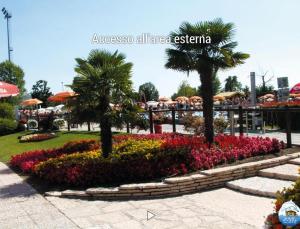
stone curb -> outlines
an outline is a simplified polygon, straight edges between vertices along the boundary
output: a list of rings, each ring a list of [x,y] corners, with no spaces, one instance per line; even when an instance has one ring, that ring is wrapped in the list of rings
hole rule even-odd
[[[45,195],[48,196],[64,197],[79,198],[113,199],[127,199],[148,198],[159,197],[176,196],[219,187],[224,187],[226,182],[247,177],[256,176],[260,170],[287,163],[287,162],[296,158],[300,157],[300,152],[295,154],[286,155],[275,158],[255,162],[251,162],[238,165],[201,171],[198,173],[185,176],[168,178],[165,179],[161,182],[157,182],[134,184],[125,184],[118,187],[106,188],[102,187],[90,188],[84,191],[71,190],[67,190],[60,192],[46,192]]]

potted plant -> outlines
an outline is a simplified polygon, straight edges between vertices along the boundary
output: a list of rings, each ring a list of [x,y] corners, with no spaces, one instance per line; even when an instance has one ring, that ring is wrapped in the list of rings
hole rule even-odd
[[[161,134],[162,132],[162,125],[164,121],[164,117],[162,113],[157,113],[153,115],[154,129],[155,133],[157,134]]]

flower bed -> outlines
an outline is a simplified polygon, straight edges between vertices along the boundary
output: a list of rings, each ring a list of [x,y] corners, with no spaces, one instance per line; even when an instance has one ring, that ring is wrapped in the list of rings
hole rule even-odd
[[[63,147],[45,150],[40,150],[25,152],[21,154],[13,156],[10,161],[10,165],[15,168],[20,169],[22,172],[27,173],[32,173],[36,164],[40,163],[40,162],[48,160],[49,158],[53,158],[58,157],[64,154],[72,154],[70,153],[89,151],[100,148],[99,147],[99,143],[98,143],[94,140],[84,140],[80,141],[73,141],[66,143]]]
[[[278,213],[280,209],[283,204],[284,203],[291,200],[298,206],[300,206],[300,178],[298,178],[295,183],[291,187],[287,188],[285,188],[281,191],[277,193],[277,197],[276,199],[274,208],[275,212],[271,214],[266,218],[265,225],[269,227],[266,227],[270,229],[280,228],[284,228],[284,226],[279,222],[279,218]],[[300,225],[295,226],[297,227],[292,227],[299,229]],[[300,173],[300,168],[299,171]]]
[[[55,136],[56,138],[56,134],[54,133],[38,133],[34,134],[30,134],[26,135],[20,137],[19,142],[23,143],[26,142],[35,142],[42,141],[54,138]]]
[[[284,144],[275,139],[256,137],[240,137],[224,135],[220,135],[216,136],[214,145],[209,148],[203,137],[182,135],[166,134],[158,135],[119,135],[114,138],[114,142],[113,153],[107,158],[102,158],[100,150],[93,150],[89,152],[77,153],[55,157],[43,161],[35,165],[34,173],[41,178],[49,182],[57,184],[63,184],[73,186],[87,186],[94,185],[142,181],[187,173],[191,171],[208,169],[221,164],[234,162],[234,161],[259,155],[264,155],[277,152],[283,147]]]

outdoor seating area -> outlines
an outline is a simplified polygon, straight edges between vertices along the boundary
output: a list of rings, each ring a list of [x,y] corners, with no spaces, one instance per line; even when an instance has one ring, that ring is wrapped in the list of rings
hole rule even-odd
[[[300,229],[300,92],[298,50],[300,33],[297,29],[300,3],[296,1],[284,2],[267,0],[258,2],[218,1],[134,1],[130,3],[121,1],[67,1],[17,2],[4,0],[1,12],[4,16],[1,21],[3,28],[0,38],[0,108],[0,229],[31,228],[40,229],[73,228],[126,229],[191,229],[195,228],[218,229]]]

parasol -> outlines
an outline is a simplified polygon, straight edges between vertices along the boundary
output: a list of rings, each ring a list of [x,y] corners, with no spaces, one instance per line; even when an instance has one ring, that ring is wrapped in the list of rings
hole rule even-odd
[[[12,84],[7,83],[2,81],[0,81],[0,98],[4,97],[17,96],[19,94],[19,90],[17,86]]]
[[[300,93],[300,83],[297,84],[293,87],[292,88],[290,91],[291,94],[296,94]]]
[[[189,98],[184,96],[180,96],[175,99],[177,101],[184,102],[189,100]]]
[[[159,98],[159,102],[166,102],[170,100],[171,99],[164,96]]]
[[[79,95],[74,92],[70,91],[62,91],[64,92],[60,92],[48,98],[48,101],[51,102],[64,102],[68,99],[72,97]]]
[[[23,107],[37,105],[43,103],[43,102],[37,99],[28,99],[26,100],[25,100],[21,102],[21,106],[25,106]]]

